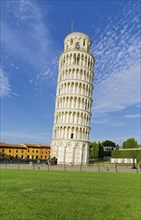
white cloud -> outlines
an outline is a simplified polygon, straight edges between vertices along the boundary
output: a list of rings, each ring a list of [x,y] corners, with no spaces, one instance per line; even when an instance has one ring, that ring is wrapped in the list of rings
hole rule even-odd
[[[131,119],[137,118],[140,118],[141,116],[140,114],[127,114],[123,117]]]
[[[6,74],[2,69],[1,67],[0,69],[0,96],[2,97],[6,96],[10,96],[12,90],[11,89],[10,83],[8,78]]]
[[[1,36],[1,40],[4,46],[8,52],[8,55],[13,55],[25,63],[31,65],[34,71],[36,77],[37,72],[41,72],[45,69],[52,58],[54,50],[53,51],[51,37],[47,27],[47,22],[45,25],[44,19],[44,15],[40,7],[33,1],[20,0],[18,1],[7,1],[6,8],[6,14],[12,17],[12,21],[14,17],[14,24],[8,20],[4,13],[2,15]],[[3,49],[3,58],[6,54]]]
[[[56,83],[56,79],[58,70],[58,63],[59,55],[56,56],[56,57],[51,60],[52,61],[47,63],[49,64],[37,74],[37,79],[45,80],[48,81],[46,80],[51,79],[53,80],[54,78]]]
[[[109,120],[107,119],[97,119],[95,120],[94,118],[94,124],[100,124],[100,125],[109,123]]]
[[[5,131],[1,132],[1,140],[2,142],[11,143],[48,143],[50,142],[51,134],[46,132],[46,133],[41,132],[27,131],[28,132],[22,131],[20,132],[16,131],[10,132],[12,131]]]
[[[134,105],[140,102],[140,67],[138,66],[133,66],[126,70],[122,71],[117,74],[113,73],[106,79],[101,81],[100,83],[95,86],[94,97],[94,105],[93,107],[95,112],[108,112],[119,111],[129,106]]]
[[[140,21],[138,5],[135,1],[134,4],[130,4],[130,7],[126,8],[127,12],[125,14],[125,7],[120,16],[120,20],[116,23],[113,18],[108,20],[105,29],[96,32],[98,36],[94,36],[93,45],[92,49],[96,60],[95,69],[93,105],[93,110],[95,117],[101,113],[107,113],[111,112],[120,111],[130,106],[134,105],[138,105],[140,102],[140,71],[141,67],[140,62],[140,53],[141,45],[139,31]]]

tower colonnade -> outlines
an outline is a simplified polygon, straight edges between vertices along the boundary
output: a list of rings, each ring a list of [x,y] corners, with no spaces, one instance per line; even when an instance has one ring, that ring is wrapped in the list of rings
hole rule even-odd
[[[52,136],[51,151],[51,156],[55,156],[58,160],[58,164],[69,163],[77,164],[84,163],[88,162],[88,149],[90,129],[91,110],[92,104],[93,81],[94,75],[93,71],[94,63],[94,58],[91,52],[91,47],[92,43],[90,37],[87,35],[79,32],[75,32],[70,34],[65,38],[64,45],[64,52],[60,55],[59,64],[58,79],[56,95],[56,99],[53,130]]]
[[[90,97],[92,96],[92,93],[93,87],[89,84],[85,82],[77,82],[74,80],[69,81],[65,80],[65,81],[60,82],[58,88],[57,95],[63,94],[74,93],[72,94],[77,94]]]
[[[80,111],[70,111],[64,110],[66,111],[57,111],[55,114],[56,118],[55,116],[56,121],[55,119],[55,124],[71,124],[78,125],[89,126],[90,122],[90,114]]]
[[[75,139],[75,141],[88,141],[89,137],[89,128],[83,128],[79,126],[71,126],[71,124],[67,125],[69,126],[65,126],[59,125],[61,126],[56,126],[54,129],[54,137],[62,138],[61,139],[61,140],[70,139]]]
[[[67,53],[62,55],[61,57],[60,55],[59,70],[60,68],[69,67],[73,65],[80,65],[82,67],[89,68],[87,69],[92,69],[94,65],[93,58],[92,59],[90,52],[89,54],[82,52],[78,53],[80,52],[74,52],[76,53],[70,52],[72,53]]]
[[[74,68],[74,65],[73,68],[69,66],[69,67],[62,68],[60,71],[59,77],[60,76],[58,79],[58,81],[66,80],[69,79],[69,80],[74,79],[79,79],[80,81],[84,81],[90,83],[93,81],[93,73],[92,71],[88,69],[83,67],[79,67],[77,64]]]
[[[72,96],[68,96],[68,93],[66,96],[62,95],[57,97],[56,102],[56,110],[59,109],[64,109],[66,105],[67,106],[66,109],[72,109],[73,111],[73,108],[76,109],[90,112],[91,110],[92,102],[91,98],[89,101],[87,98],[88,97],[77,95]]]

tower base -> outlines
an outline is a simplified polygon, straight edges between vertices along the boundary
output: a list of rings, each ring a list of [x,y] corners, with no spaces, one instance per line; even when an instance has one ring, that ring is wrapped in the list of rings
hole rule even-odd
[[[86,142],[62,141],[58,141],[52,140],[51,149],[51,157],[56,157],[57,159],[57,164],[69,164],[73,165],[82,164],[87,164],[89,160],[89,149],[88,144],[90,143]]]

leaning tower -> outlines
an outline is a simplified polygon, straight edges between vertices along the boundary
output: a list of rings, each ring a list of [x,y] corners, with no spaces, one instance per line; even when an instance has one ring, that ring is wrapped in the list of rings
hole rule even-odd
[[[55,156],[58,160],[58,164],[85,164],[88,162],[89,154],[89,150],[88,146],[89,142],[90,127],[91,111],[92,102],[93,80],[94,74],[93,70],[94,66],[94,58],[91,52],[91,48],[92,42],[89,36],[83,33],[77,32],[73,32],[66,37],[64,41],[64,51],[60,54],[59,64],[58,79],[56,97],[56,103],[54,117],[54,121],[52,138],[51,147],[51,156],[54,157]]]

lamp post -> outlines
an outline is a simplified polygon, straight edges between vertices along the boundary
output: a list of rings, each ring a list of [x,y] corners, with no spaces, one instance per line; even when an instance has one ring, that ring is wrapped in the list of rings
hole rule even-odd
[[[135,156],[133,154],[133,164],[132,169],[137,169],[135,165]]]

